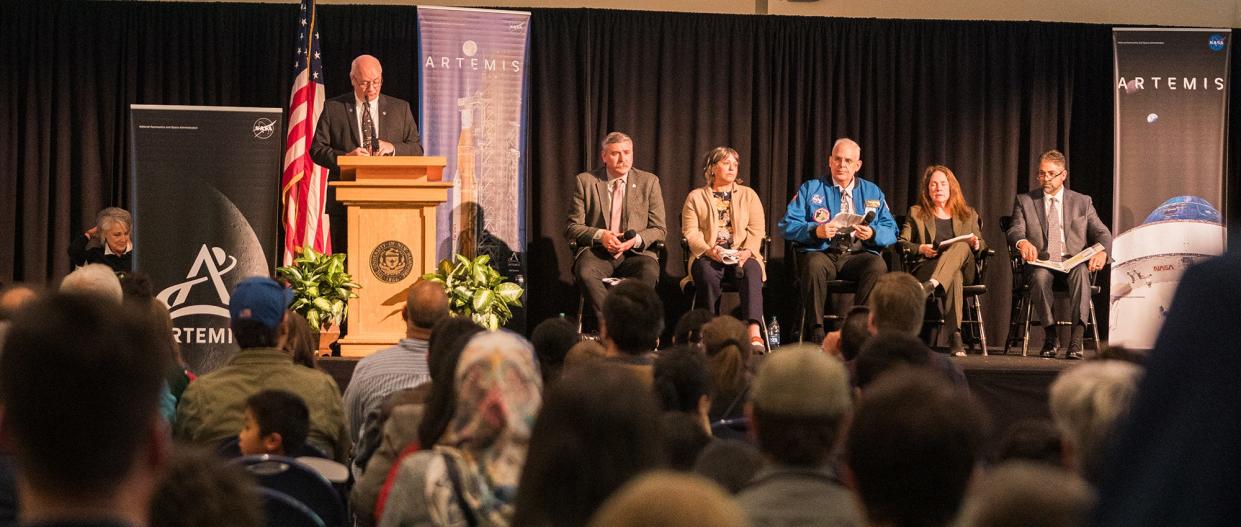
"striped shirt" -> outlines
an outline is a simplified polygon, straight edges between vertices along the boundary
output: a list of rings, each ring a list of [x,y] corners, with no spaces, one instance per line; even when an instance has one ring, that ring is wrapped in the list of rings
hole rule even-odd
[[[427,360],[428,341],[407,338],[401,340],[396,346],[376,352],[364,358],[357,364],[344,395],[344,403],[351,439],[356,443],[368,412],[379,407],[387,395],[395,391],[414,387],[430,380],[429,366]]]

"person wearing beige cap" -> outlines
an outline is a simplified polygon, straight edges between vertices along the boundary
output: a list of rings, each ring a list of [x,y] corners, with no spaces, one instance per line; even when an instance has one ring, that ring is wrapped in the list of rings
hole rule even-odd
[[[782,350],[766,359],[760,368],[751,389],[751,399],[745,409],[750,421],[750,432],[769,461],[739,493],[737,499],[753,525],[846,526],[863,526],[862,517],[851,495],[829,464],[834,445],[849,419],[852,405],[848,377],[843,365],[809,343]]]

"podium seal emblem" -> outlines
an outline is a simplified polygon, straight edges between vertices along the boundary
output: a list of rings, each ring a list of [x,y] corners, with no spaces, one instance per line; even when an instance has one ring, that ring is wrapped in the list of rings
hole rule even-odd
[[[393,283],[399,282],[407,277],[412,269],[412,254],[408,246],[399,241],[390,240],[381,243],[372,251],[370,262],[371,270],[375,277],[384,282]]]

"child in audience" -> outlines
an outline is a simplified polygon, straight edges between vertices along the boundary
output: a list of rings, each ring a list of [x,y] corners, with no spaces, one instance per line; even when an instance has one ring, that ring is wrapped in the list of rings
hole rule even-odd
[[[303,448],[307,437],[309,425],[309,414],[307,406],[301,398],[289,392],[280,390],[263,390],[249,397],[246,401],[244,413],[244,425],[238,436],[240,450],[243,455],[263,454],[284,455],[297,455]]]

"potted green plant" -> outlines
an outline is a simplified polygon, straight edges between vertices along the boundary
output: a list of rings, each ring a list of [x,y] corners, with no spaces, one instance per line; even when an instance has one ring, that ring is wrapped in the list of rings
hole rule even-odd
[[[287,282],[294,294],[290,309],[304,316],[312,330],[319,335],[319,349],[324,350],[339,334],[340,324],[348,317],[348,299],[358,296],[353,292],[360,287],[345,270],[345,253],[330,255],[318,252],[309,247],[305,247],[291,265],[276,268],[276,275]]]
[[[438,264],[436,272],[424,274],[421,278],[442,284],[449,298],[449,308],[452,313],[459,316],[469,316],[477,323],[493,331],[508,322],[512,316],[511,307],[521,307],[521,298],[524,292],[523,288],[516,283],[505,281],[500,273],[490,266],[490,255],[481,255],[473,259],[457,254],[451,259],[445,259]]]

